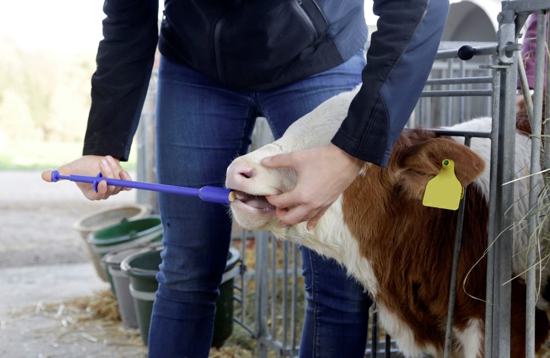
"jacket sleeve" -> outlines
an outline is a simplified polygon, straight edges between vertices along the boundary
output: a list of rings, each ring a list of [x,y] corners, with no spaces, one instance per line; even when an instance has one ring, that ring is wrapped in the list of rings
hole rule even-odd
[[[449,0],[374,0],[374,13],[379,16],[377,31],[372,34],[370,46],[367,53],[367,64],[362,73],[363,84],[350,106],[347,117],[331,142],[356,158],[381,166],[387,165],[392,148],[400,135],[413,110],[428,77],[440,42],[449,8]]]
[[[83,155],[111,155],[124,161],[128,159],[131,143],[136,130],[151,74],[158,37],[158,0],[105,0],[103,10],[107,16],[103,21],[103,39],[100,43],[96,60],[98,68],[92,77],[92,101],[84,143]]]

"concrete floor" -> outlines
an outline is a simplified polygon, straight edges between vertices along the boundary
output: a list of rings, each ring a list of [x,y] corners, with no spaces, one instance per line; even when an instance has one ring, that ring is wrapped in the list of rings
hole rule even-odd
[[[73,223],[81,217],[93,211],[117,205],[135,203],[135,191],[124,192],[106,201],[92,202],[83,197],[75,184],[67,182],[51,183],[42,182],[39,171],[0,171],[0,358],[89,357],[146,357],[145,348],[141,346],[110,346],[86,336],[85,332],[81,333],[82,340],[65,342],[62,338],[63,326],[61,320],[36,314],[32,308],[42,304],[61,302],[75,297],[90,296],[101,290],[108,289],[109,285],[99,279],[86,251],[84,241],[73,228]]]

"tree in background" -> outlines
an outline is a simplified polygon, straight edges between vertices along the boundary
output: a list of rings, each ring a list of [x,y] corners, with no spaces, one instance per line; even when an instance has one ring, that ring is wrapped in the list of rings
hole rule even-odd
[[[0,46],[2,46],[3,58],[0,62],[0,135],[12,139],[32,139],[50,141],[82,141],[90,102],[90,80],[94,65],[94,53],[83,53],[67,55],[51,51],[37,50],[30,52],[20,49],[14,42],[7,39],[0,39]]]

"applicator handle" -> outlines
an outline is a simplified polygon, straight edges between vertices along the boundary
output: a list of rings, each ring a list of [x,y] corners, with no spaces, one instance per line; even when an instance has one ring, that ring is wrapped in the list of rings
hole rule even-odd
[[[200,189],[169,185],[117,179],[107,178],[103,178],[100,172],[96,177],[72,174],[67,176],[61,175],[58,171],[54,170],[51,176],[52,182],[56,182],[61,179],[69,180],[75,182],[89,183],[93,185],[95,191],[98,192],[97,185],[102,181],[106,181],[107,185],[139,189],[174,194],[192,196],[196,196],[204,201],[225,204],[229,204],[236,199],[233,190],[219,187],[205,186]]]

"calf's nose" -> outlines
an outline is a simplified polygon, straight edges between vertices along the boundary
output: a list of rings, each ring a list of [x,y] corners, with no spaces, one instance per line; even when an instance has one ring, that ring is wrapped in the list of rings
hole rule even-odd
[[[234,163],[227,169],[227,174],[226,187],[235,189],[239,188],[246,183],[246,181],[252,178],[256,175],[256,171],[249,166],[242,163]]]

